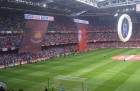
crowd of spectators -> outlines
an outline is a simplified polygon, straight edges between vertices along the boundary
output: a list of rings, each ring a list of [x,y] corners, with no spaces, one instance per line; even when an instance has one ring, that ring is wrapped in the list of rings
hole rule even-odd
[[[48,48],[46,49],[45,47],[39,55],[42,56],[44,56],[48,58],[56,57],[63,56],[70,54],[72,54],[76,53],[77,49],[76,50],[76,45],[71,45],[67,46],[63,46]],[[42,58],[41,56],[40,58]]]
[[[97,21],[92,23],[91,22],[88,26],[87,24],[87,31],[100,32],[115,32],[116,30],[117,25],[116,27],[117,24],[109,22]]]
[[[3,35],[5,36],[1,36],[0,39],[0,46],[1,50],[3,48],[8,48],[9,49],[13,47],[18,48],[18,47],[21,42],[21,37],[23,36],[19,35]]]
[[[87,46],[88,49],[86,50],[93,50],[101,48],[140,48],[140,44],[139,46],[140,42],[135,41],[131,41],[129,42],[124,43],[122,42],[104,42],[92,43],[88,43],[88,48]]]
[[[87,32],[88,30],[87,35],[87,42],[104,41],[102,42],[107,41],[107,42],[110,41],[120,41],[119,36],[118,38],[117,27],[118,26],[114,25],[116,23],[109,24],[111,23],[97,23],[95,24],[89,24],[87,27]],[[129,41],[140,41],[140,29],[138,24],[136,24],[133,26],[132,35]]]
[[[54,22],[49,22],[48,28],[48,32],[47,32],[44,40],[43,43],[44,46],[47,46],[47,48],[43,49],[42,52],[37,55],[34,55],[30,53],[22,54],[13,53],[13,54],[0,55],[0,64],[8,64],[20,62],[21,63],[28,60],[29,63],[31,60],[43,58],[50,58],[59,56],[63,56],[66,54],[75,53],[77,50],[78,37],[78,33],[76,28],[76,24],[70,19],[62,17],[60,19],[56,19],[59,17],[57,17]],[[120,42],[119,38],[118,37],[116,26],[116,24],[111,22],[101,22],[97,21],[92,23],[91,23],[88,25],[86,25],[87,31],[87,41],[88,45],[87,50],[90,50],[98,48],[109,48],[116,47],[114,48],[125,47],[139,47],[139,43],[140,37],[139,39],[140,33],[140,31],[138,31],[138,28],[134,28],[134,29],[130,42],[124,43]],[[2,31],[23,31],[23,29],[25,26],[25,21],[22,16],[24,15],[15,16],[9,15],[3,16],[5,15],[1,16],[0,17],[0,32]],[[22,33],[20,34],[2,34],[0,33],[0,49],[3,51],[9,51],[6,49],[18,49],[19,46],[22,40]],[[68,45],[70,46],[65,46]]]
[[[118,32],[97,32],[95,33],[87,33],[87,40],[88,42],[101,41],[115,41],[119,40],[117,33]]]
[[[68,18],[66,20],[63,18],[61,19],[60,17],[60,20],[56,20],[55,22],[49,22],[48,31],[54,31],[58,32],[62,31],[66,32],[73,31],[73,32],[77,30],[76,28],[76,24],[72,21],[71,20],[67,20]]]
[[[43,42],[45,43],[44,45],[49,47],[42,49],[41,53],[39,53],[36,55],[29,53],[19,54],[16,52],[17,53],[12,53],[0,54],[0,65],[4,65],[6,67],[10,66],[19,65],[26,63],[29,63],[33,61],[34,60],[42,59],[42,58],[46,59],[60,56],[64,56],[69,54],[74,53],[77,51],[75,43],[79,42],[78,41],[76,30],[76,25],[73,23],[69,21],[65,20],[63,21],[59,20],[55,22],[50,22],[49,25],[48,31],[56,31],[56,33],[52,32],[48,32]],[[23,30],[25,26],[25,21],[23,17],[20,17],[25,15],[13,15],[3,14],[5,15],[0,15],[0,47],[1,51],[9,51],[9,49],[13,50],[18,48],[22,40],[22,33],[20,34],[11,34],[11,32],[16,31],[23,31]],[[3,34],[3,31],[10,31],[10,34]],[[60,33],[60,31],[64,31],[64,33]],[[66,31],[74,31],[70,33]],[[51,47],[52,45],[56,47]],[[67,45],[68,45],[69,43],[69,46],[64,46]]]
[[[48,45],[46,46],[51,45],[55,45],[66,44],[77,43],[78,41],[77,34],[75,33],[50,33],[46,34],[46,35],[44,43],[45,41],[45,45]]]
[[[2,51],[6,51],[10,49],[17,49],[20,43],[21,43],[22,35],[23,34],[4,34],[4,36],[1,32],[6,31],[23,31],[23,30],[25,26],[25,21],[23,16],[24,16],[23,14],[18,16],[19,15],[12,15],[4,14],[6,15],[1,15],[0,17],[0,50]],[[66,20],[62,20],[60,19],[54,22],[50,22],[48,28],[48,33],[46,35],[44,43],[45,43],[44,45],[48,46],[53,45],[66,44],[77,43],[78,40],[76,31],[76,27],[75,23],[74,23],[69,20],[68,21]],[[50,32],[51,31],[56,31],[56,33]],[[60,31],[64,31],[64,33],[60,33]],[[74,31],[70,33],[69,32],[69,31]]]
[[[102,42],[107,41],[115,41],[119,40],[117,33],[117,32],[116,28],[115,23],[105,22],[102,21],[102,23],[98,22],[94,22],[93,24],[89,24],[87,27],[87,32],[88,30],[87,37],[87,42],[104,41]]]
[[[29,53],[25,53],[21,54],[13,53],[12,55],[12,53],[1,55],[0,56],[0,67],[1,65],[10,66],[19,65],[27,63],[36,62],[34,61],[39,61],[52,58],[56,57],[63,56],[70,54],[72,54],[76,53],[77,49],[76,50],[76,45],[70,45],[66,46],[58,46],[46,48],[43,48],[41,52],[35,55],[36,54]]]
[[[8,14],[5,15],[1,16],[0,17],[0,31],[22,31],[24,27],[25,21],[23,17],[19,15],[17,16],[12,16]]]
[[[18,33],[22,31],[23,31],[24,25],[25,25],[25,21],[23,17],[23,16],[15,14],[13,15],[5,13],[2,13],[0,16],[0,50],[4,51],[10,49],[12,50],[18,48],[19,45],[21,41],[21,37],[23,35]]]

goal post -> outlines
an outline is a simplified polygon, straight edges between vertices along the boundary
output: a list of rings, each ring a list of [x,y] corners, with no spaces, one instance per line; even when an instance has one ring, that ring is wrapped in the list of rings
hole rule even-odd
[[[87,83],[86,82],[87,78],[82,78],[78,77],[68,76],[59,75],[53,78],[54,81],[54,84],[51,86],[55,89],[57,89],[56,91],[58,90],[59,91],[58,89],[59,89],[63,88],[67,91],[87,91]]]

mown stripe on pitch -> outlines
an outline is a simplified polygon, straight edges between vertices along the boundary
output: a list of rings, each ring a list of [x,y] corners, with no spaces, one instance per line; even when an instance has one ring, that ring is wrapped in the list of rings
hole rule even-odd
[[[15,77],[18,79],[23,79],[27,81],[33,81],[38,83],[43,82],[48,79],[48,75],[39,75],[41,76],[37,75],[39,76],[33,75],[35,76],[31,75],[27,75],[29,74],[21,76]]]
[[[78,70],[79,69],[82,67],[83,68],[87,66],[92,65],[92,63],[95,63],[99,61],[97,60],[93,61],[94,57],[95,56],[92,56],[88,58],[82,58],[84,59],[80,60],[79,61],[78,60],[74,60],[73,62],[65,64],[64,66],[63,63],[60,63],[59,66],[53,67],[52,69],[50,67],[50,70],[52,70],[52,71],[58,69],[56,70],[61,70],[68,68],[72,69],[70,70],[74,69]],[[78,61],[78,62],[77,62],[75,61]],[[102,59],[102,58],[101,57],[101,59]],[[60,67],[60,65],[61,65],[61,66]],[[65,68],[65,67],[66,67],[67,68]]]
[[[91,71],[93,68],[96,68],[97,64],[101,64],[105,62],[107,63],[110,62],[108,61],[111,58],[107,59],[107,62],[104,60],[103,59],[106,59],[106,58],[103,57],[96,58],[96,60],[93,59],[92,63],[91,63],[92,65],[91,65]],[[122,50],[121,51],[120,50],[119,51],[117,51],[119,54]],[[115,52],[113,52],[114,55],[116,53],[116,51]],[[90,65],[87,66],[90,67]],[[86,70],[86,68],[83,69],[84,70],[85,69]],[[101,66],[103,66],[101,65]],[[109,54],[110,54],[110,53]],[[96,63],[97,63],[97,64]],[[88,68],[87,69],[88,69]],[[82,72],[81,73],[82,73]]]
[[[140,65],[140,64],[136,64],[134,61],[132,64],[128,66],[124,69],[119,72],[118,74],[121,72],[121,73],[128,74],[126,75],[117,75],[117,74],[103,84],[116,85],[116,87],[112,87],[101,85],[97,88],[96,87],[95,91],[114,91],[121,85],[128,80],[131,76],[132,75],[139,69]],[[123,91],[125,90],[121,90],[119,91]]]
[[[112,84],[111,85],[109,84],[104,84],[105,82],[111,78],[116,75],[127,75],[125,73],[121,73],[120,71],[125,68],[129,65],[133,64],[131,63],[133,62],[129,62],[125,64],[124,62],[119,62],[119,64],[114,66],[114,67],[107,70],[102,70],[93,72],[92,74],[97,73],[101,73],[92,78],[88,81],[90,85],[91,83],[92,87],[92,90],[94,91],[94,89],[100,86],[101,85],[107,86],[105,85],[113,86],[117,86]],[[97,84],[96,85],[96,86],[93,85]]]
[[[82,74],[82,72],[80,72],[81,70],[89,70],[89,67],[90,67],[90,70],[91,70],[97,66],[98,63],[100,65],[100,62],[102,65],[103,63],[108,63],[109,61],[106,62],[105,60],[101,60],[104,57],[94,60],[94,58],[93,59],[90,59],[91,61],[88,61],[89,62],[86,66],[86,63],[84,63],[85,66],[84,67],[79,67],[79,70],[77,68],[74,73],[71,73],[70,75],[75,75],[79,73],[79,74]],[[81,61],[78,61],[78,62],[82,63]],[[84,62],[86,62],[85,60]],[[77,63],[75,63],[76,65]],[[88,60],[88,59],[85,59]],[[73,68],[73,65],[72,68]],[[83,60],[82,60],[83,61]],[[71,66],[70,66],[71,67]],[[78,67],[77,67],[78,68]]]
[[[140,68],[132,75],[131,76],[125,83],[118,87],[115,91],[125,90],[126,91],[140,91],[140,85],[139,87],[140,81]],[[140,62],[139,61],[139,63],[140,63]]]
[[[120,53],[123,54],[128,54],[133,52],[130,52],[134,50],[135,49],[128,50],[125,49],[125,51]],[[111,68],[112,69],[115,67]],[[99,85],[101,85],[100,83]],[[120,60],[120,62],[121,62],[121,61]],[[130,61],[130,63],[131,63],[131,62]],[[117,65],[116,64],[116,66],[117,66]],[[121,67],[121,66],[120,65],[120,67]],[[100,75],[100,74],[99,73],[99,75]],[[98,75],[97,74],[97,76],[98,76]],[[106,81],[106,80],[105,79],[105,81]],[[104,82],[104,81],[103,80],[103,82]],[[98,86],[97,85],[97,87],[98,87]]]
[[[72,59],[79,59],[86,58],[92,56],[92,53],[94,56],[94,52],[96,55],[101,54],[101,52],[107,52],[112,50],[114,49],[102,49],[102,50],[98,52],[99,51],[96,52],[93,51],[89,53],[87,52],[81,53],[77,55],[79,56],[75,56],[73,57],[72,55]]]
[[[56,67],[59,65],[59,67],[58,68],[62,66],[62,68],[64,68],[65,70],[65,67],[69,66],[68,68],[69,68],[71,67],[75,60],[73,60],[71,64],[71,65],[67,65],[65,66],[65,64],[69,64],[71,61],[66,61],[62,59],[66,59],[64,58],[60,58],[63,60],[59,61],[60,60],[53,61],[41,62],[40,64],[40,62],[36,64],[26,65],[24,67],[24,65],[20,67],[16,67],[18,68],[13,67],[11,68],[10,69],[14,69],[13,68],[15,69],[13,70],[19,69],[23,69],[28,70],[34,72],[36,72],[36,70],[41,71],[41,66],[40,68],[38,67],[34,67],[37,65],[44,65],[45,63],[46,67],[44,66],[42,67],[42,71],[46,71],[49,72],[47,76],[46,74],[46,77],[44,76],[38,76],[41,78],[35,77],[29,76],[31,77],[27,79],[21,77],[23,76],[21,74],[20,77],[21,76],[20,79],[23,79],[31,81],[34,81],[38,83],[44,82],[42,81],[47,79],[48,78],[45,78],[49,75],[51,77],[52,77],[59,74],[59,72],[57,73],[52,73],[51,75],[51,70],[48,69],[48,67],[53,67],[57,66]],[[89,61],[86,62],[91,62],[92,62],[91,65],[89,65],[89,63],[86,65],[88,66],[84,65],[81,66],[85,67],[92,66],[93,63],[96,63],[94,64],[96,65],[98,64],[101,63],[101,61],[99,61],[104,59],[101,57],[97,58],[96,57],[97,61],[94,60],[95,59],[93,56],[93,58],[94,62],[93,62],[91,61],[93,60]],[[83,61],[86,61],[86,58],[86,57],[90,57],[89,56],[85,56],[84,60],[82,60],[81,63],[86,63]],[[12,70],[10,70],[11,72],[6,72],[8,73],[4,75],[6,75],[10,74],[12,72]],[[19,78],[18,77],[20,76],[16,76],[17,75],[18,75],[20,74],[16,74],[15,73],[15,77]],[[109,54],[106,56],[115,55],[113,54]],[[62,74],[63,69],[61,71],[60,69],[60,74]],[[64,62],[64,64],[58,64],[61,62]],[[70,74],[71,72],[71,71],[67,73],[64,74]],[[100,52],[101,54],[103,53],[107,53],[105,52]],[[8,69],[4,70],[7,71],[9,70],[9,68],[8,67]],[[115,49],[113,50],[109,53],[113,53],[111,52],[115,50]],[[75,62],[75,65],[77,62],[81,62],[79,61]],[[76,69],[70,69],[73,70],[78,70]],[[79,68],[83,68],[80,66],[79,66]],[[4,78],[4,79],[8,79],[9,78]],[[115,53],[118,55],[119,53]],[[13,76],[10,78],[9,77],[10,80]],[[25,72],[22,73],[26,73],[24,75],[27,73]],[[2,71],[1,75],[3,73]],[[102,63],[103,62],[105,61],[102,61]],[[22,83],[25,84],[27,83]],[[89,55],[91,56],[93,55]],[[81,64],[77,64],[79,65]],[[33,66],[33,70],[32,68]],[[21,73],[20,71],[19,73]],[[28,75],[27,77],[29,77]],[[41,81],[39,81],[40,79]],[[121,54],[121,51],[120,53]],[[94,56],[94,53],[93,54]],[[96,56],[96,53],[95,54]],[[82,57],[82,54],[81,55]],[[52,64],[53,63],[55,64]],[[29,66],[31,67],[28,67]]]
[[[85,75],[91,72],[92,71],[100,69],[101,66],[101,69],[105,69],[103,68],[105,65],[110,65],[111,67],[110,62],[113,63],[115,62],[113,61],[109,61],[110,59],[110,57],[107,59],[103,57],[102,58],[98,57],[100,58],[93,61],[94,63],[90,65],[87,65],[87,67],[83,67],[83,69],[82,69],[78,71],[78,70],[74,73],[70,74],[72,75],[72,74],[77,76],[81,76],[79,75],[84,76],[85,73]],[[119,53],[125,50],[114,50],[114,51],[107,53],[105,54],[108,54],[106,55]],[[95,62],[100,64],[99,65],[95,64]],[[115,64],[120,62],[117,62],[113,65],[117,65]],[[85,70],[85,72],[82,71]],[[89,69],[90,66],[90,71]],[[125,52],[126,52],[127,51],[125,51]],[[108,63],[109,63],[110,64],[108,64]],[[87,71],[86,72],[86,70],[87,70]]]
[[[32,85],[31,88],[26,89],[26,91],[44,91],[47,86],[47,82],[41,82],[43,83],[39,83],[36,85]]]
[[[111,67],[114,67],[114,65],[116,65],[116,63],[114,63],[114,65],[111,65]],[[103,66],[101,69],[105,69]],[[97,74],[100,74],[101,72],[98,72]],[[121,63],[117,61],[114,62]],[[89,72],[89,74],[93,72]],[[125,52],[128,52],[128,51],[125,51]],[[90,76],[93,77],[93,75]],[[80,72],[83,73],[83,72]],[[85,77],[87,77],[85,76]],[[112,63],[113,63],[113,62]],[[108,64],[109,65],[109,64]],[[94,67],[94,66],[93,67]],[[86,72],[87,72],[87,71]],[[80,73],[79,73],[80,74]],[[94,74],[95,75],[95,74]],[[89,77],[88,78],[89,78]]]
[[[99,67],[90,71],[85,73],[86,74],[79,75],[82,77],[92,78],[93,77],[99,74],[100,74],[100,72],[98,73],[99,72],[95,73],[95,71],[100,71],[104,70],[104,71],[109,69],[113,67],[114,67],[114,66],[119,64],[119,62],[116,62],[112,61]],[[95,74],[92,74],[93,73]]]
[[[7,83],[6,86],[7,84],[9,88],[12,87],[13,88],[14,86],[14,89],[24,88],[23,89],[31,88],[31,86],[39,84],[38,83],[33,81],[20,79],[14,78],[12,79],[10,79],[5,82]]]

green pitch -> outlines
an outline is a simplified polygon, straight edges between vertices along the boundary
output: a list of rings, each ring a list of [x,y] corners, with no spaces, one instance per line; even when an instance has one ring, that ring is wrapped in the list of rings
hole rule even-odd
[[[131,62],[129,61],[116,61],[111,59],[112,56],[121,55],[133,54],[135,51],[136,55],[140,55],[140,49],[115,49],[111,48],[109,49],[100,49],[93,51],[88,52],[75,55],[71,55],[64,57],[57,58],[44,61],[37,63],[30,64],[4,69],[0,69],[0,81],[5,82],[9,89],[11,87],[17,89],[22,88],[26,91],[44,91],[45,87],[48,86],[48,79],[49,77],[49,83],[52,84],[53,80],[53,78],[59,75],[71,76],[72,77],[86,78],[87,85],[88,91],[140,91],[140,61]],[[66,84],[74,84],[76,83],[72,82],[70,83],[63,83]],[[73,87],[69,87],[72,88],[76,88],[76,85]]]

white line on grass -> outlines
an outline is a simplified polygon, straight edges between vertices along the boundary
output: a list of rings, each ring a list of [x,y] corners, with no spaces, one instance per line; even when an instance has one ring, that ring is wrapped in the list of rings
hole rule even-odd
[[[114,85],[106,84],[97,83],[93,83],[87,82],[87,84],[91,84],[100,85],[104,85],[109,86],[118,87],[118,85]]]
[[[126,58],[124,59],[127,60],[128,60],[134,57],[136,55],[133,55],[129,56]]]
[[[119,57],[119,59],[121,59],[125,57],[126,56],[123,56]]]

